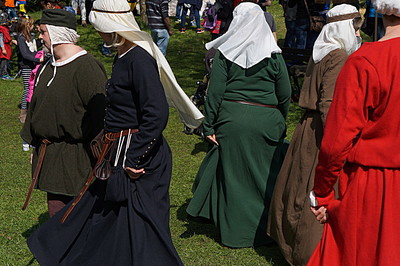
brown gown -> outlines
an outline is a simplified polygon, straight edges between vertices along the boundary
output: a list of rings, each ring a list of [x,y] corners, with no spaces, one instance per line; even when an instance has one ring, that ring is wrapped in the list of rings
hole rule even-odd
[[[310,58],[299,100],[299,106],[305,109],[304,115],[297,126],[278,177],[276,183],[268,217],[267,234],[271,236],[278,244],[286,260],[293,265],[306,265],[311,255],[321,238],[323,226],[317,222],[309,207],[308,194],[312,189],[314,184],[314,173],[317,163],[319,148],[322,140],[324,123],[332,100],[336,79],[348,56],[344,50],[336,49],[325,56],[321,61],[316,64]]]

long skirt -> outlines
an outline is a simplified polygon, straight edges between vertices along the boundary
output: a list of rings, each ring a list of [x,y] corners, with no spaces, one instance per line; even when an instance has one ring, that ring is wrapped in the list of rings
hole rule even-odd
[[[355,265],[400,265],[400,256],[399,252],[400,242],[400,213],[397,209],[400,198],[400,169],[372,168],[354,164],[347,164],[339,179],[340,193],[340,200],[335,200],[327,206],[329,216],[328,221],[324,226],[324,230],[322,238],[307,265],[327,265],[331,266],[342,265],[350,266]]]
[[[194,195],[187,209],[188,214],[195,217],[199,216],[212,220],[220,232],[222,244],[231,247],[248,247],[268,244],[273,242],[265,233],[268,210],[276,178],[284,155],[282,141],[280,141],[285,130],[285,121],[282,115],[277,109],[246,105],[238,103],[223,101],[220,108],[216,127],[216,136],[219,146],[215,146],[209,151],[201,165],[193,186]]]
[[[27,240],[28,245],[40,265],[183,265],[172,243],[169,227],[169,187],[171,176],[171,154],[166,141],[162,139],[159,150],[152,159],[148,171],[137,180],[131,180],[121,166],[113,167],[111,177],[106,181],[96,180],[91,186],[65,222],[61,225],[60,220],[70,205],[68,205],[40,227]]]
[[[315,169],[318,161],[318,155],[323,133],[323,127],[320,112],[307,110],[297,126],[289,146],[288,151],[277,179],[268,217],[267,234],[277,242],[286,260],[292,265],[306,265],[322,236],[323,226],[316,221],[315,217],[310,210],[310,204],[308,200],[308,193],[313,189]]]

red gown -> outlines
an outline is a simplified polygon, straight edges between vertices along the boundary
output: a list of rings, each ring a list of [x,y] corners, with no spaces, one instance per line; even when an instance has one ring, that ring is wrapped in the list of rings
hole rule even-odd
[[[400,201],[400,61],[400,37],[380,42],[367,43],[348,59],[337,80],[333,101],[326,122],[325,131],[319,156],[319,163],[316,169],[314,189],[319,204],[327,207],[329,218],[324,227],[324,234],[307,265],[400,265],[400,213],[397,209],[397,205]],[[339,177],[339,199],[335,200],[333,186]]]

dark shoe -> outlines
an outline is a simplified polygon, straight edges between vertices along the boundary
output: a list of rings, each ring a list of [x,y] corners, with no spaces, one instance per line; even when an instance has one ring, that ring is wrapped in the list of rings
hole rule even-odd
[[[203,33],[204,31],[204,30],[200,28],[196,30],[196,33]]]
[[[181,31],[179,32],[184,33],[186,32],[186,28],[181,28]]]

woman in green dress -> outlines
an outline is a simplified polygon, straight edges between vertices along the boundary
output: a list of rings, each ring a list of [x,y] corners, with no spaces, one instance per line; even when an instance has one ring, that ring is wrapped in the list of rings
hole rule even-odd
[[[210,218],[220,231],[222,245],[237,248],[264,245],[272,242],[265,233],[269,204],[275,181],[282,159],[282,145],[286,129],[285,121],[289,107],[291,89],[285,64],[278,46],[259,6],[253,2],[243,2],[235,8],[233,21],[227,33],[206,45],[207,49],[214,48],[218,50],[214,59],[205,107],[204,134],[214,144],[202,163],[193,186],[194,195],[187,209],[189,216]]]

